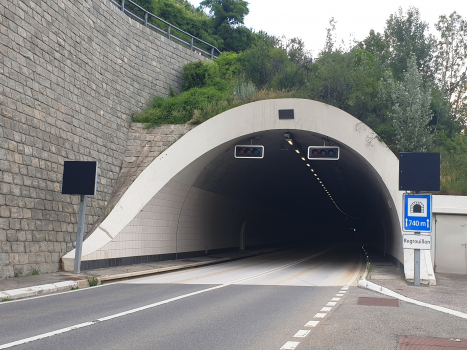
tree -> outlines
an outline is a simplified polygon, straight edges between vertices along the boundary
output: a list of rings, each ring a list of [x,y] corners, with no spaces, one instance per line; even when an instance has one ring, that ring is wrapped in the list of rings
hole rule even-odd
[[[418,8],[410,7],[404,15],[400,7],[398,13],[390,16],[386,24],[385,33],[385,39],[389,46],[389,65],[396,79],[401,80],[404,74],[408,69],[407,64],[410,57],[414,53],[417,66],[424,76],[431,77],[431,62],[433,58],[433,51],[435,47],[435,40],[433,36],[426,34],[428,27],[428,23],[421,21]]]
[[[223,23],[227,23],[231,28],[236,28],[240,24],[244,24],[244,18],[249,12],[246,1],[242,0],[205,0],[200,3],[200,8],[209,8],[209,12],[215,18],[214,24],[214,28],[219,28]]]
[[[465,124],[467,117],[467,22],[458,14],[454,11],[449,17],[441,16],[435,27],[440,33],[441,39],[437,44],[437,51],[435,55],[435,67],[437,74],[437,81],[443,91],[446,93],[448,101],[450,101],[452,107],[451,111],[453,119],[457,120],[463,124]]]
[[[387,72],[385,76],[384,82],[381,86],[379,97],[381,101],[389,106],[388,114],[388,118],[392,120],[395,134],[395,144],[392,145],[395,152],[422,152],[427,150],[432,145],[432,136],[430,132],[429,122],[432,118],[432,114],[430,109],[431,97],[431,89],[424,86],[420,72],[418,71],[416,55],[412,55],[408,60],[407,65],[407,70],[403,75],[403,81],[399,82],[395,81],[391,73]]]

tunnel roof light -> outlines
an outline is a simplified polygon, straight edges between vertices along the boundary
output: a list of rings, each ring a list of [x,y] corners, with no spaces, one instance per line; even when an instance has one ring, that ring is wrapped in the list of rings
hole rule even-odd
[[[294,143],[293,139],[289,138],[286,139],[286,140],[290,145],[294,145]]]
[[[300,154],[300,150],[297,148],[295,149],[294,149],[297,154]]]
[[[309,167],[311,167],[311,165],[307,163],[306,165]]]
[[[306,158],[305,157],[301,157],[302,160],[305,161],[306,161]]]
[[[314,169],[311,169],[312,172],[314,172]]]
[[[317,180],[320,181],[320,178],[318,176]]]
[[[317,174],[316,173],[313,175],[317,177]]]

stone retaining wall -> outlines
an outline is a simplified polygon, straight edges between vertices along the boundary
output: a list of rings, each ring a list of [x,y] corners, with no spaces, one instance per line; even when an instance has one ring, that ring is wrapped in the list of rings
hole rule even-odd
[[[204,58],[176,44],[133,21],[107,0],[7,0],[0,3],[0,277],[29,274],[35,267],[44,272],[58,271],[61,256],[73,248],[77,227],[78,196],[61,195],[61,180],[64,160],[95,160],[99,162],[99,175],[97,196],[89,196],[86,221],[87,232],[103,213],[112,195],[124,161],[131,113],[143,107],[154,95],[167,96],[171,87],[177,91],[181,83],[181,71],[184,64]]]

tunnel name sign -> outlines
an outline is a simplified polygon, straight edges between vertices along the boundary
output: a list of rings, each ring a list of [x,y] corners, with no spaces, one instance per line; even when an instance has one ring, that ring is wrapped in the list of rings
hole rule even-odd
[[[410,232],[432,232],[432,204],[431,206],[432,200],[431,194],[404,194],[403,209],[404,209],[403,224],[403,231]]]
[[[431,235],[425,235],[407,234],[403,234],[403,248],[406,249],[414,249],[427,250],[431,250],[432,246],[432,239]]]

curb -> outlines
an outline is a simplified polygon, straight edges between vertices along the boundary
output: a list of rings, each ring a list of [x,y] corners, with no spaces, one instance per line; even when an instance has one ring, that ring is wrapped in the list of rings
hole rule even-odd
[[[80,281],[64,281],[50,284],[46,284],[37,286],[22,288],[0,292],[0,297],[3,301],[8,300],[13,300],[17,299],[37,296],[59,292],[67,291],[78,287]]]
[[[67,281],[22,288],[0,292],[0,301],[10,301],[25,298],[39,296],[61,292],[69,291],[75,288],[83,289],[89,287],[89,283],[87,279],[75,281]],[[114,275],[97,277],[95,276],[86,276],[89,278],[98,278],[98,286],[104,282],[105,282],[136,277],[180,270],[216,264],[231,261],[239,260],[255,256],[262,255],[277,251],[276,249],[271,251],[253,253],[238,257],[230,258],[223,258],[211,261],[192,263],[180,266],[175,266],[127,273]]]

